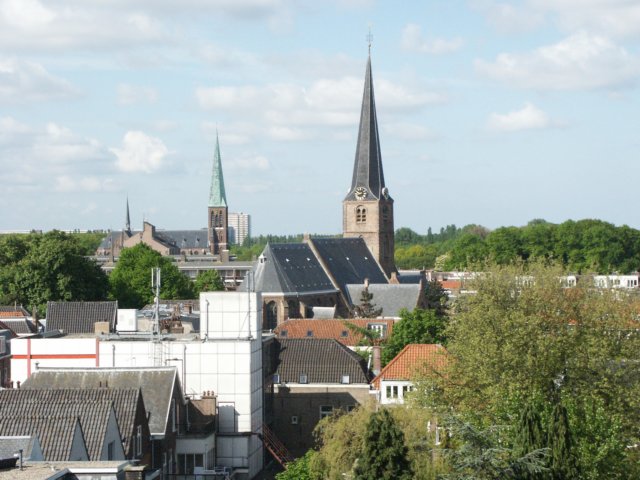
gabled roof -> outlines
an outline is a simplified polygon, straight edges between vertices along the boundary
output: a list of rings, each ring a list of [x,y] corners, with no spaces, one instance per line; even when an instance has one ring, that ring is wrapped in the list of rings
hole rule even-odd
[[[422,289],[420,284],[371,284],[367,287],[369,293],[373,295],[371,302],[378,308],[382,308],[381,316],[388,317],[399,317],[400,310],[405,309],[411,311],[416,308],[419,304],[422,293]],[[350,284],[346,286],[349,302],[354,306],[359,305],[362,293],[365,288],[365,284]]]
[[[166,432],[173,390],[175,383],[181,389],[175,367],[140,367],[118,368],[52,368],[40,367],[23,385],[23,389],[66,389],[70,388],[87,389],[93,389],[104,387],[111,389],[140,389],[144,400],[144,404],[149,416],[149,427],[151,434],[162,434]]]
[[[77,417],[80,422],[90,460],[100,460],[105,437],[111,412],[115,414],[112,401],[94,394],[87,395],[86,391],[76,389],[52,390],[19,389],[0,391],[0,418],[16,419],[22,416],[33,418],[41,417],[46,418],[59,416],[64,417]]]
[[[109,322],[111,330],[115,328],[117,313],[117,301],[81,302],[53,302],[51,301],[47,303],[47,331],[60,330],[67,334],[72,334],[95,333],[95,322]]]
[[[6,317],[17,318],[28,317],[29,313],[24,307],[20,306],[4,306],[0,305],[0,318],[8,318]]]
[[[346,294],[346,284],[363,284],[366,278],[372,284],[386,284],[388,281],[382,269],[362,238],[317,238],[308,240],[313,249],[318,255],[322,263],[328,270],[340,289]]]
[[[336,292],[336,289],[308,245],[304,243],[293,243],[289,244],[267,244],[254,268],[254,281],[255,291],[273,293],[289,294],[319,292]],[[249,287],[248,282],[244,281],[238,290],[245,290]]]
[[[448,359],[446,350],[441,344],[409,344],[385,366],[372,382],[375,388],[379,389],[381,380],[411,380],[413,375],[422,369],[431,370],[441,370],[446,366]]]
[[[15,335],[27,335],[37,333],[35,325],[28,319],[9,319],[0,317],[0,328],[4,328],[9,330]]]
[[[0,434],[8,436],[15,436],[20,435],[37,436],[41,444],[43,455],[46,461],[67,461],[72,460],[70,456],[75,433],[83,431],[79,428],[79,420],[77,416],[67,416],[57,415],[45,417],[43,416],[29,417],[25,415],[20,415],[13,417],[0,416]]]
[[[99,401],[108,401],[112,403],[115,411],[116,420],[117,420],[121,435],[124,440],[124,450],[128,451],[133,433],[134,435],[136,414],[139,402],[142,409],[144,410],[144,403],[141,392],[139,388],[111,388],[105,386],[97,388],[77,390],[75,394],[76,398],[80,401],[92,402]],[[22,384],[21,390],[44,390],[53,388],[45,379],[39,378],[36,371],[33,375]]]
[[[274,332],[278,338],[303,338],[326,339],[333,339],[346,346],[358,346],[363,339],[362,334],[352,330],[346,325],[349,323],[364,329],[370,329],[372,325],[384,325],[386,329],[385,336],[389,336],[393,328],[394,320],[388,319],[351,319],[347,320],[335,319],[327,320],[305,319],[291,319],[282,323],[275,328]]]
[[[280,338],[276,340],[279,346],[276,373],[280,374],[280,381],[288,383],[300,383],[300,375],[306,375],[308,384],[340,384],[344,375],[349,375],[349,383],[354,384],[368,383],[370,378],[364,359],[346,347],[335,340],[329,339],[286,339]]]
[[[163,244],[166,248],[174,247],[182,249],[206,249],[208,246],[207,228],[194,230],[155,230],[155,236],[156,240]],[[121,231],[113,231],[106,235],[102,240],[98,249],[108,249],[112,247],[112,239],[118,239],[123,232]],[[130,232],[126,237],[142,233],[139,230]]]
[[[344,200],[356,200],[355,191],[358,187],[366,189],[366,195],[365,200],[373,199],[379,199],[384,195],[383,190],[385,186],[382,163],[373,85],[370,55],[367,62],[358,138],[351,188]]]

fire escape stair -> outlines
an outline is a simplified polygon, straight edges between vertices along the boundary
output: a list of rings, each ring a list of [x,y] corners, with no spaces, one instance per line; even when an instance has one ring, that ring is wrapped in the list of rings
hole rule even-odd
[[[262,440],[264,445],[274,458],[277,461],[285,468],[287,468],[287,464],[293,461],[294,459],[291,455],[286,447],[269,427],[265,424],[263,424],[262,431]]]

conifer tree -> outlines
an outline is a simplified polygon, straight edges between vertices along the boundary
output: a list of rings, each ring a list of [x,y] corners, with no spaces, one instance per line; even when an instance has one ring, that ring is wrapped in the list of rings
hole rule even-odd
[[[362,291],[360,299],[360,304],[354,307],[354,315],[358,318],[375,318],[381,315],[383,310],[382,308],[378,308],[372,301],[373,297],[373,294],[369,292],[368,287],[365,287]]]
[[[573,444],[569,422],[567,409],[558,401],[553,408],[550,422],[547,442],[550,448],[550,458],[551,478],[554,480],[566,480],[579,478],[579,474],[573,449]]]
[[[520,417],[514,445],[514,453],[516,458],[520,457],[524,457],[533,452],[543,450],[547,453],[546,444],[547,439],[543,428],[539,412],[534,403],[530,402],[525,405]],[[519,475],[522,480],[536,480],[545,478],[543,471],[526,471],[522,470]]]
[[[367,427],[364,440],[364,448],[356,463],[355,474],[355,480],[410,480],[414,476],[407,456],[408,450],[405,444],[403,433],[396,424],[394,419],[387,409],[383,409],[371,415]]]

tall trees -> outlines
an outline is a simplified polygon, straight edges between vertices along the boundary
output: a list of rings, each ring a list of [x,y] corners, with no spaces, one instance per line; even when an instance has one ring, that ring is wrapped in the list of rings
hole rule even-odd
[[[17,235],[0,236],[0,302],[5,303],[17,302],[28,308],[36,307],[40,314],[44,314],[47,301],[74,300],[102,300],[106,298],[108,287],[107,276],[97,264],[84,256],[84,250],[73,236],[59,231],[53,231],[43,234]]]
[[[358,459],[355,469],[355,480],[362,480],[378,479],[383,480],[409,480],[413,478],[410,463],[407,456],[408,452],[403,433],[398,427],[393,417],[387,409],[382,409],[371,415],[367,424],[362,452]]]
[[[536,263],[524,266],[494,267],[470,287],[478,293],[461,300],[455,319],[448,324],[446,331],[450,360],[446,375],[428,377],[418,390],[422,402],[435,407],[444,414],[453,414],[479,428],[494,425],[511,426],[502,444],[516,444],[517,420],[528,403],[535,402],[539,407],[544,431],[556,432],[547,440],[549,448],[556,448],[559,457],[569,444],[582,478],[604,478],[632,468],[626,446],[640,442],[637,426],[640,421],[638,395],[640,384],[637,365],[640,360],[640,338],[637,321],[638,304],[635,297],[619,292],[597,290],[586,287],[562,288],[559,278],[564,272],[558,267],[548,268]],[[534,279],[524,283],[523,278]]]
[[[151,303],[154,297],[151,286],[151,269],[155,267],[161,267],[161,284],[160,296],[164,299],[184,299],[193,298],[194,294],[193,287],[190,280],[180,272],[176,266],[172,264],[170,259],[153,250],[145,244],[139,244],[131,248],[123,249],[117,264],[109,278],[111,297],[118,300],[120,306],[124,308],[140,308],[146,304]]]
[[[224,290],[224,283],[218,272],[215,270],[207,270],[198,274],[194,282],[194,292],[197,296],[201,292],[220,291]]]

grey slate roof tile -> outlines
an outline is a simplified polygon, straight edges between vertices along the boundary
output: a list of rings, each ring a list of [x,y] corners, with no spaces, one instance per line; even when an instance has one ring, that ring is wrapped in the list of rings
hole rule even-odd
[[[404,308],[410,311],[414,310],[418,305],[420,299],[421,289],[419,284],[370,284],[368,288],[369,293],[373,295],[371,303],[377,307],[383,309],[381,316],[386,317],[398,317],[400,310]],[[349,284],[346,288],[349,300],[352,305],[358,305],[364,288],[364,284],[359,284],[355,285]]]
[[[310,240],[324,264],[338,284],[339,288],[345,293],[346,284],[363,284],[366,278],[370,284],[386,284],[388,281],[383,271],[368,248],[363,238],[329,238],[323,239],[317,238]]]
[[[287,339],[279,338],[275,341],[279,344],[277,372],[280,376],[280,381],[290,383],[300,383],[300,375],[307,375],[308,383],[331,383],[340,384],[344,375],[349,375],[349,381],[353,384],[367,384],[371,378],[368,372],[364,359],[334,339]]]
[[[17,452],[22,451],[23,459],[27,459],[31,457],[32,452],[35,445],[37,436],[33,435],[27,435],[25,436],[0,436],[0,458],[10,458]]]
[[[166,430],[174,382],[178,382],[176,369],[172,367],[107,368],[41,368],[23,383],[23,389],[66,389],[70,388],[87,389],[93,389],[108,386],[109,389],[141,389],[146,410],[150,414],[149,423],[149,429],[152,434],[164,434]]]
[[[79,420],[77,416],[63,416],[61,415],[28,417],[24,415],[19,415],[15,417],[5,416],[0,415],[0,434],[7,436],[27,435],[32,436],[37,436],[40,442],[42,449],[44,458],[48,461],[68,461],[72,446],[73,438]]]
[[[117,301],[85,302],[50,302],[47,303],[47,331],[60,330],[67,334],[74,334],[95,333],[95,322],[109,322],[112,329],[114,329],[117,315]]]
[[[107,429],[109,416],[113,406],[112,400],[104,397],[97,392],[89,392],[77,389],[52,390],[21,389],[17,390],[6,390],[0,391],[0,418],[18,419],[23,416],[30,418],[63,416],[61,417],[75,417],[79,419],[84,436],[90,460],[100,460],[104,440]],[[7,435],[2,430],[0,434]]]

